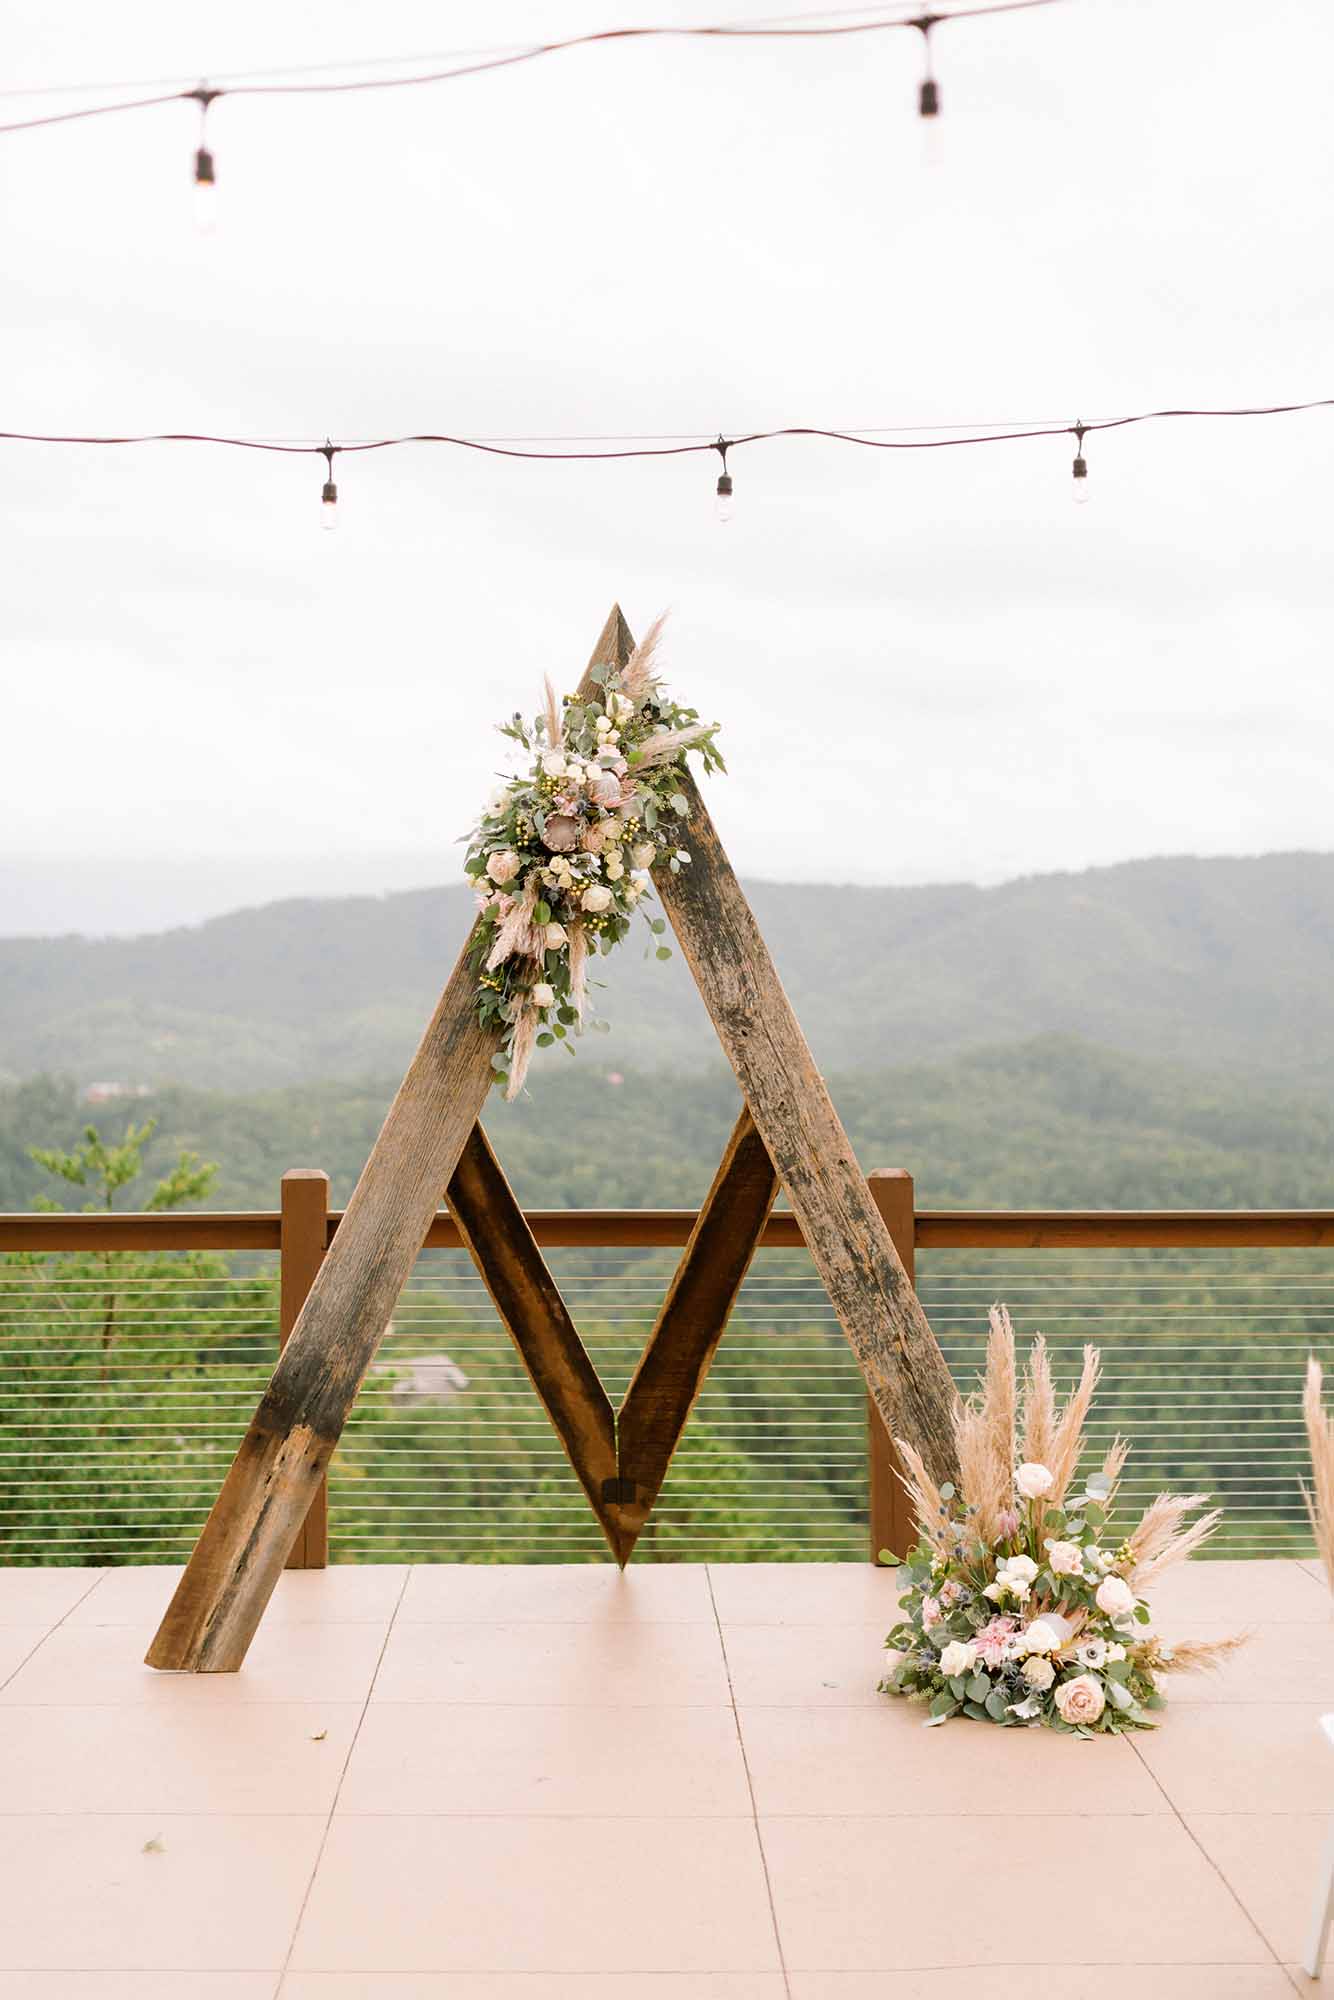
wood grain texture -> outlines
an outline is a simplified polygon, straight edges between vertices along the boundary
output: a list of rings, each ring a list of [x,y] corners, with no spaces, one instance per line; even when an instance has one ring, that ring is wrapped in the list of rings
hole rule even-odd
[[[495,1038],[476,1019],[476,979],[468,964],[469,937],[377,1138],[332,1243],[147,1655],[147,1664],[164,1670],[235,1671],[240,1667],[421,1245],[490,1089]],[[629,657],[629,634],[619,607],[614,606],[593,650],[581,687],[588,687],[593,666]]]
[[[876,1564],[881,1548],[905,1556],[915,1537],[914,1516],[901,1477],[897,1450],[869,1390],[867,1400],[868,1443],[868,1490],[869,1560]],[[901,1169],[873,1170],[868,1177],[869,1189],[910,1282],[915,1285],[915,1189],[912,1175]]]
[[[626,1555],[619,1523],[603,1499],[603,1481],[617,1478],[616,1418],[606,1392],[480,1124],[469,1137],[447,1189],[447,1200],[465,1244],[514,1343],[617,1560],[623,1564]]]
[[[832,1303],[888,1429],[914,1441],[939,1479],[958,1475],[951,1414],[957,1396],[949,1369],[870,1193],[753,916],[691,775],[680,783],[691,805],[683,839],[694,859],[676,875],[659,866],[653,880],[771,1159],[777,1170]]]
[[[676,1447],[704,1381],[779,1188],[779,1181],[748,1110],[743,1108],[616,1420],[620,1477],[635,1484],[635,1497],[615,1507],[625,1543],[624,1563],[657,1498]]]
[[[320,1169],[293,1168],[283,1174],[281,1192],[279,1349],[286,1345],[325,1256],[328,1242],[328,1208],[329,1176]],[[321,1480],[287,1559],[286,1568],[324,1568],[327,1564],[327,1480]]]

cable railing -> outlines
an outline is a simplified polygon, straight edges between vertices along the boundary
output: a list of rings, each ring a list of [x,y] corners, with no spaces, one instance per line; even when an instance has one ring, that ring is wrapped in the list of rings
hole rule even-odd
[[[308,1174],[285,1177],[281,1209],[259,1212],[0,1216],[0,1564],[185,1561],[339,1219]],[[1085,1340],[1101,1347],[1105,1373],[1088,1432],[1095,1447],[1120,1430],[1134,1442],[1124,1485],[1128,1507],[1169,1486],[1212,1493],[1227,1511],[1215,1553],[1245,1556],[1307,1554],[1300,1385],[1308,1351],[1334,1365],[1334,1212],[915,1212],[908,1175],[872,1175],[871,1185],[961,1389],[980,1368],[989,1305],[1004,1298],[1021,1334],[1046,1333],[1059,1381],[1073,1375]],[[447,1214],[434,1220],[342,1439],[293,1561],[592,1561],[610,1557],[519,1358]],[[851,1560],[904,1540],[906,1521],[878,1418],[870,1421],[862,1378],[789,1214],[772,1217],[634,1560]],[[689,1211],[531,1211],[529,1215],[614,1406],[625,1392],[694,1215]]]

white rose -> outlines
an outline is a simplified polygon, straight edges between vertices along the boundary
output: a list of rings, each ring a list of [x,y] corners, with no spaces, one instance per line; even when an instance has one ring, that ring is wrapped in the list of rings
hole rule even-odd
[[[569,762],[565,773],[567,784],[571,790],[577,790],[585,784],[586,778],[586,771],[581,767]]]
[[[567,761],[565,755],[560,750],[553,750],[545,753],[541,759],[541,769],[546,775],[554,778],[564,776],[567,770]]]
[[[1035,1620],[1025,1631],[1022,1636],[1026,1651],[1030,1653],[1049,1653],[1057,1649],[1061,1642],[1060,1634],[1053,1629],[1052,1625],[1043,1620]]]
[[[604,714],[598,716],[595,721],[595,732],[600,736],[605,735],[612,727],[612,721]]]
[[[555,994],[553,988],[545,982],[540,982],[531,987],[531,999],[534,1005],[540,1009],[548,1008],[555,1003]]]
[[[1054,1486],[1054,1476],[1048,1467],[1040,1463],[1026,1462],[1018,1467],[1015,1477],[1015,1484],[1021,1496],[1030,1500],[1039,1498],[1047,1494]]]
[[[1097,1721],[1104,1709],[1105,1699],[1101,1683],[1086,1674],[1066,1681],[1056,1689],[1055,1702],[1062,1719],[1073,1726],[1086,1725]]]
[[[949,1642],[940,1655],[940,1669],[948,1678],[969,1672],[975,1663],[977,1648],[973,1641],[955,1641]]]
[[[557,950],[568,942],[568,934],[564,926],[556,921],[545,926],[544,938],[545,948],[549,950]]]
[[[631,858],[634,865],[637,869],[650,869],[657,851],[653,842],[640,842],[633,846],[631,852]]]
[[[1069,1542],[1053,1540],[1048,1543],[1048,1564],[1054,1574],[1076,1576],[1082,1573],[1083,1562],[1082,1551],[1078,1545]]]
[[[582,909],[590,913],[599,913],[605,911],[612,903],[612,892],[603,885],[593,884],[584,891],[580,901]]]
[[[614,881],[621,880],[625,872],[623,864],[619,856],[612,853],[606,860],[605,871],[609,880]]]
[[[512,851],[507,850],[490,854],[486,864],[487,873],[493,882],[499,885],[503,885],[514,879],[520,866],[518,856]]]
[[[1095,1601],[1099,1609],[1113,1619],[1125,1617],[1133,1610],[1136,1602],[1134,1593],[1124,1579],[1118,1576],[1108,1575],[1099,1586],[1095,1596]]]
[[[1034,1655],[1026,1661],[1022,1670],[1025,1681],[1032,1687],[1040,1691],[1050,1688],[1055,1678],[1055,1670],[1050,1660],[1040,1655]]]
[[[1001,1566],[1001,1573],[1026,1583],[1030,1583],[1036,1578],[1038,1565],[1026,1555],[1020,1554],[1005,1559]]]
[[[1106,1653],[1106,1658],[1108,1662],[1123,1660],[1127,1657],[1127,1651],[1125,1646],[1118,1643],[1107,1644]]]

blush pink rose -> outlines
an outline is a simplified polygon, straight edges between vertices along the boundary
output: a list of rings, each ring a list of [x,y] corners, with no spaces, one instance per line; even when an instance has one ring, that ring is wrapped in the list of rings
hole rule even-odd
[[[507,850],[491,854],[487,859],[486,870],[491,880],[498,885],[503,885],[514,879],[519,869],[519,858],[513,851]]]
[[[1082,1570],[1082,1549],[1077,1545],[1069,1542],[1053,1540],[1048,1546],[1047,1553],[1049,1566],[1053,1573],[1059,1575],[1080,1575]]]
[[[1088,1725],[1098,1721],[1106,1704],[1103,1689],[1099,1682],[1089,1675],[1080,1675],[1063,1683],[1057,1688],[1054,1699],[1061,1718],[1072,1726]]]

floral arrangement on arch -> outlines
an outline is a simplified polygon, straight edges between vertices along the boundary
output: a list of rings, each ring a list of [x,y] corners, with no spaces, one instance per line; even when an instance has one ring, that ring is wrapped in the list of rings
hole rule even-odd
[[[992,1310],[985,1372],[977,1394],[954,1414],[960,1485],[935,1485],[913,1445],[897,1439],[920,1538],[906,1559],[907,1590],[900,1602],[904,1620],[889,1634],[881,1691],[929,1705],[928,1727],[959,1715],[1004,1726],[1045,1726],[1086,1737],[1152,1727],[1150,1712],[1163,1707],[1159,1675],[1216,1666],[1245,1636],[1172,1647],[1151,1631],[1145,1591],[1164,1570],[1194,1553],[1217,1528],[1218,1509],[1184,1525],[1205,1497],[1159,1495],[1125,1537],[1115,1538],[1109,1527],[1129,1446],[1116,1437],[1097,1471],[1078,1479],[1084,1426],[1101,1371],[1098,1350],[1086,1345],[1080,1379],[1059,1411],[1044,1339],[1036,1336],[1020,1384],[1013,1329],[1003,1307]]]
[[[705,771],[726,768],[714,741],[717,728],[666,696],[654,666],[664,620],[658,618],[622,669],[594,665],[589,696],[558,701],[548,677],[544,709],[529,723],[517,712],[499,730],[526,753],[530,767],[497,790],[469,839],[464,871],[475,889],[480,920],[469,960],[478,977],[477,1009],[481,1025],[499,1030],[502,1043],[492,1063],[508,1100],[518,1096],[536,1048],[562,1041],[585,1025],[589,955],[608,952],[628,934],[634,913],[650,896],[652,870],[663,863],[676,874],[692,859],[682,840],[691,805],[682,785],[687,750],[699,751]],[[644,910],[651,931],[660,941],[666,922]],[[659,941],[655,955],[667,960],[671,949]]]

